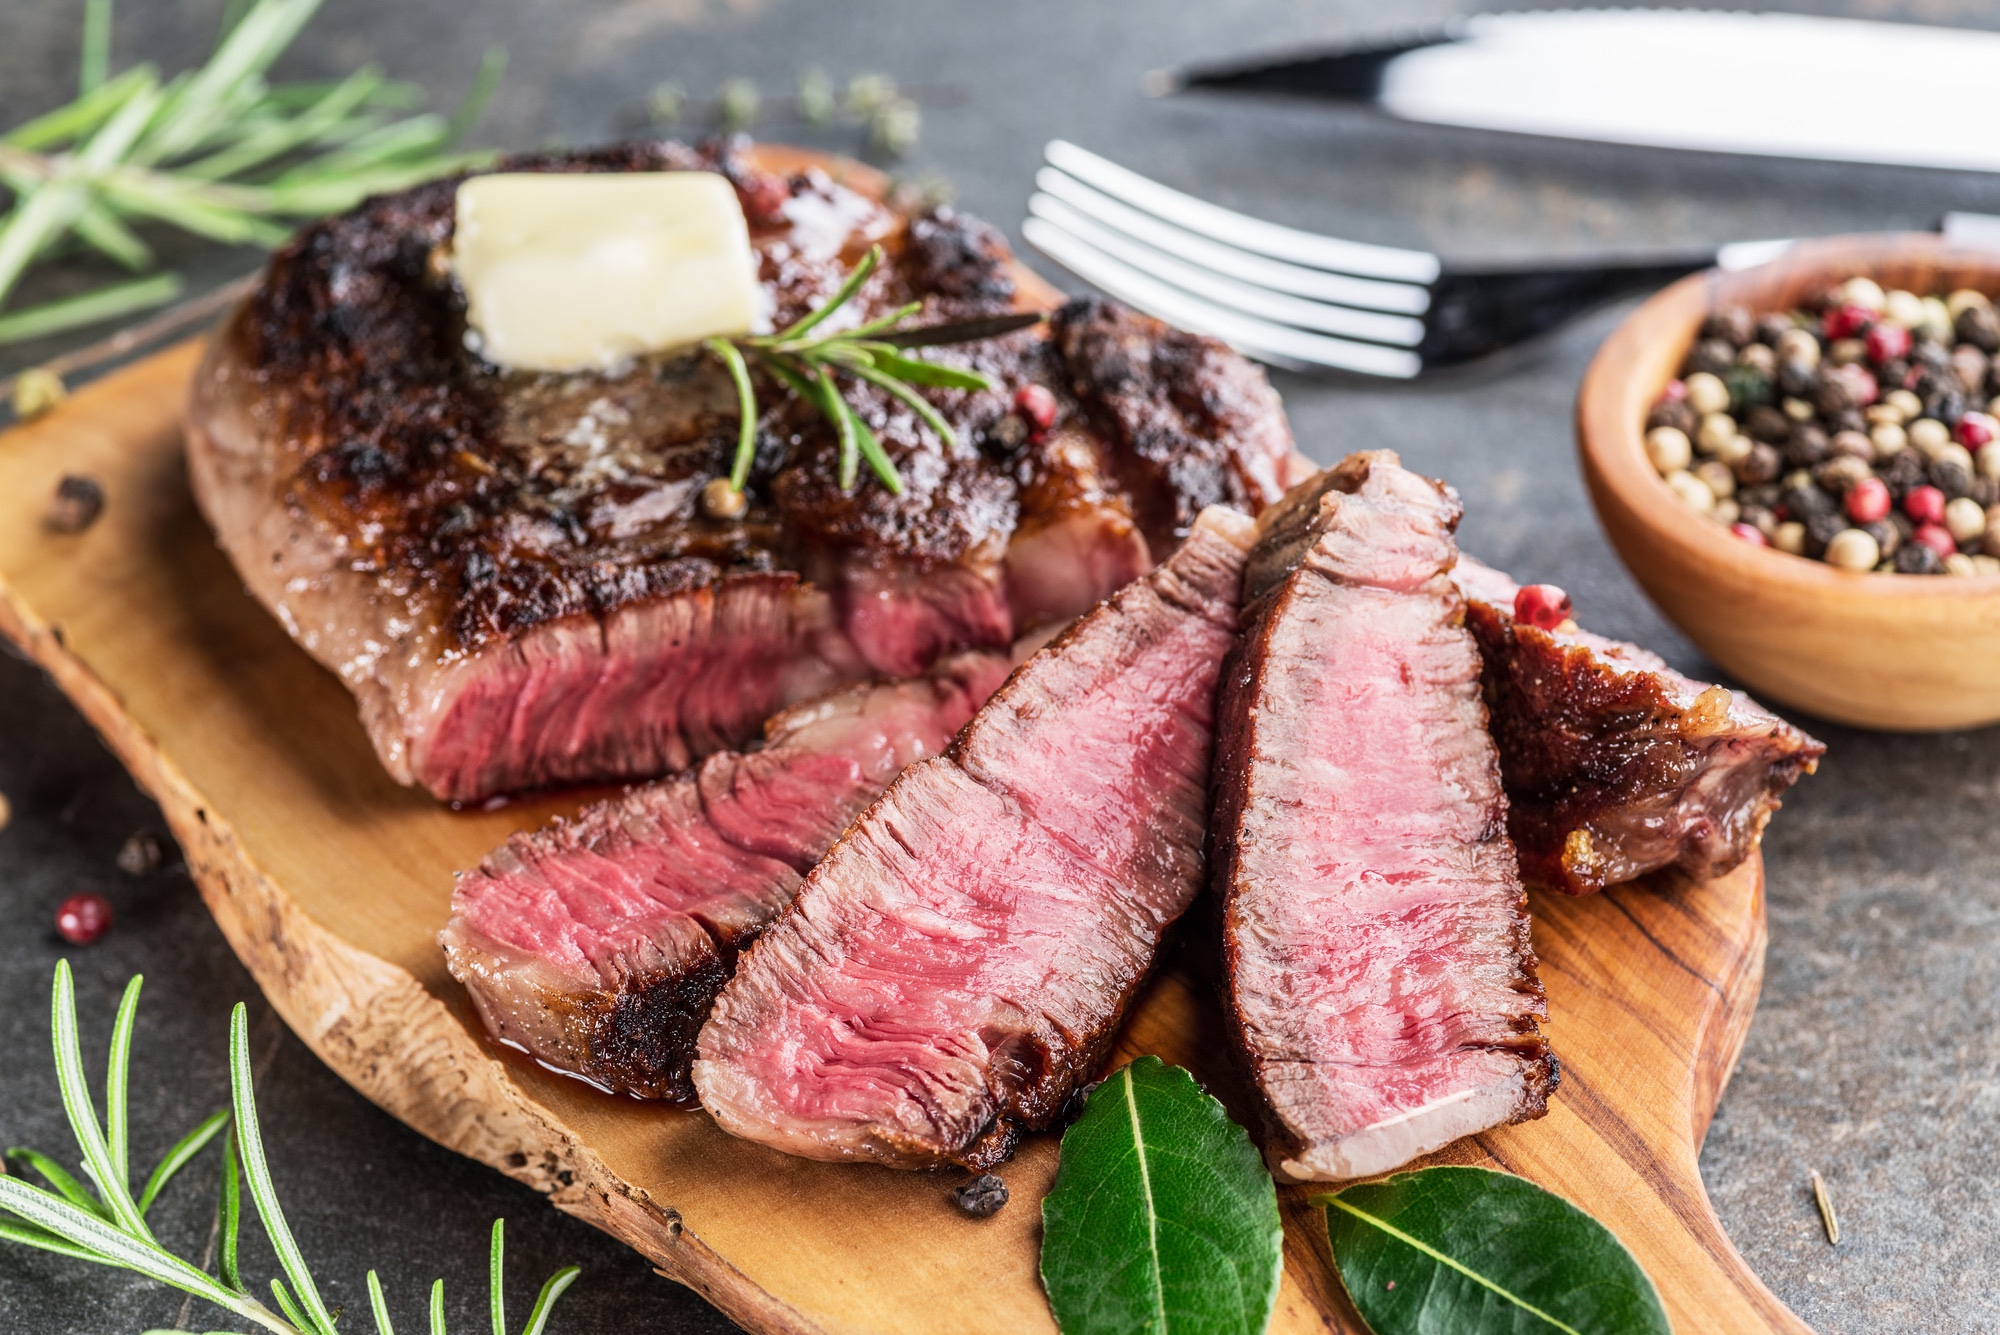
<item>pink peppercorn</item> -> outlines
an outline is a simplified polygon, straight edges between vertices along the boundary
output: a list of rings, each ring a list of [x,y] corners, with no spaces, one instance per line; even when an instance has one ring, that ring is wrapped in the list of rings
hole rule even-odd
[[[1572,605],[1569,595],[1560,587],[1547,584],[1522,586],[1517,592],[1514,602],[1514,614],[1517,620],[1547,630],[1555,630],[1570,618]]]
[[[1739,521],[1730,525],[1729,531],[1736,537],[1755,546],[1768,546],[1768,540],[1765,534],[1753,524]]]
[[[1865,330],[1874,320],[1874,313],[1862,306],[1847,304],[1827,308],[1822,318],[1822,332],[1825,338],[1833,340],[1851,337]]]
[[[1912,541],[1930,548],[1941,558],[1948,557],[1958,552],[1958,546],[1948,529],[1939,524],[1922,524],[1912,533]]]
[[[57,931],[65,941],[73,945],[82,946],[94,943],[110,929],[112,922],[112,909],[107,899],[96,893],[86,892],[69,897],[59,906],[55,918]]]
[[[1877,363],[1906,357],[1913,341],[1909,330],[1899,325],[1887,323],[1878,323],[1868,330],[1865,339],[1867,355]]]
[[[1881,520],[1888,515],[1892,502],[1888,487],[1879,477],[1868,477],[1857,482],[1849,489],[1843,504],[1848,517],[1857,525],[1865,525]]]
[[[1906,515],[1918,525],[1937,525],[1942,523],[1947,499],[1939,488],[1927,485],[1910,488],[1903,500],[1903,508]]]
[[[1878,379],[1869,369],[1859,364],[1853,363],[1836,369],[1846,383],[1857,405],[1864,408],[1877,402],[1881,393]]]
[[[1954,430],[1954,435],[1958,442],[1969,450],[1976,451],[1992,441],[2000,431],[2000,422],[1985,412],[1970,411],[1963,414]]]
[[[1040,385],[1030,384],[1022,387],[1015,396],[1015,406],[1037,432],[1048,430],[1054,423],[1057,412],[1057,404],[1054,396],[1050,390]]]
[[[1682,401],[1686,399],[1688,391],[1685,382],[1678,377],[1669,381],[1662,392],[1660,401],[1669,403]]]

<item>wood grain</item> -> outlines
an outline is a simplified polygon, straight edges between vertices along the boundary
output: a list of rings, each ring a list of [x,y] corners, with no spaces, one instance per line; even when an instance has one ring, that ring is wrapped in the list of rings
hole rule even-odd
[[[1772,264],[1730,273],[1710,271],[1679,281],[1638,308],[1602,346],[1583,380],[1577,407],[1578,450],[1594,504],[1616,550],[1653,601],[1713,659],[1762,697],[1844,723],[1895,730],[1962,728],[2000,721],[2000,576],[1920,577],[1854,572],[1744,543],[1679,503],[1643,454],[1643,424],[1648,409],[1678,368],[1706,315],[1720,306],[1744,305],[1756,312],[1791,309],[1849,276],[1868,275],[1886,287],[1933,295],[1969,287],[2000,296],[2000,254],[1956,246],[1933,234],[1834,238],[1797,245]]]
[[[0,629],[44,665],[162,806],[217,922],[286,1021],[332,1067],[365,1095],[424,1134],[549,1193],[557,1206],[612,1232],[755,1332],[1033,1332],[1053,1329],[1036,1277],[1039,1199],[1054,1176],[1056,1141],[1037,1136],[1004,1171],[1015,1201],[990,1221],[966,1220],[948,1202],[953,1178],[800,1161],[719,1133],[707,1117],[605,1096],[486,1044],[433,939],[446,917],[452,876],[514,829],[580,805],[582,795],[459,814],[386,779],[362,733],[348,694],[248,598],[196,513],[186,487],[177,418],[197,347],[175,348],[84,390],[53,415],[0,437]],[[1547,1118],[1456,1146],[1452,1161],[1500,1164],[1559,1191],[1612,1227],[1656,1279],[1679,1331],[1804,1331],[1742,1264],[1707,1205],[1695,1150],[1743,1041],[1765,952],[1761,865],[1755,862],[1707,884],[1631,887],[1583,900],[1537,898],[1535,928],[1564,1078]],[[1205,984],[1178,960],[1150,988],[1121,1041],[1124,1054],[1149,1051],[1188,1066],[1246,1118]],[[1303,1189],[1286,1189],[1287,1255],[1275,1331],[1359,1331],[1330,1267],[1322,1219]],[[97,477],[109,498],[103,518],[81,535],[54,534],[39,519],[62,473]]]

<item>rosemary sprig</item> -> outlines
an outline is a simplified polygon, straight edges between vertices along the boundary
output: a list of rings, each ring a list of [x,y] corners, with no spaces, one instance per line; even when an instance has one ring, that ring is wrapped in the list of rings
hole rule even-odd
[[[856,296],[884,259],[882,248],[874,245],[829,299],[784,329],[771,334],[734,339],[710,338],[703,345],[729,370],[739,398],[740,422],[737,448],[728,477],[731,492],[743,491],[755,452],[758,410],[750,366],[754,361],[795,396],[816,406],[834,428],[839,444],[838,482],[843,492],[852,491],[862,460],[893,495],[904,494],[902,477],[871,428],[839,390],[839,376],[871,384],[907,406],[949,448],[958,446],[956,431],[916,387],[990,391],[999,383],[985,374],[908,355],[909,348],[975,341],[1026,328],[1044,318],[1035,312],[940,325],[910,326],[905,323],[921,310],[921,303],[910,303],[880,317],[837,332],[817,333],[821,325]]]
[[[49,1184],[45,1189],[0,1171],[0,1238],[69,1257],[126,1269],[202,1298],[278,1335],[335,1335],[336,1313],[328,1311],[281,1211],[262,1145],[252,1084],[247,1009],[239,1003],[232,1014],[230,1053],[232,1109],[212,1114],[166,1153],[135,1201],[128,1174],[129,1124],[126,1102],[131,1041],[142,979],[133,977],[126,989],[114,1024],[103,1122],[99,1121],[83,1072],[71,971],[64,960],[55,971],[52,1006],[53,1043],[61,1095],[91,1190],[50,1157],[23,1147],[9,1148],[4,1156],[34,1171]],[[223,1155],[219,1206],[219,1262],[214,1275],[173,1254],[154,1235],[145,1217],[167,1183],[211,1141],[221,1137]],[[242,1190],[245,1186],[287,1278],[269,1282],[277,1312],[252,1295],[237,1268]],[[575,1265],[558,1271],[545,1283],[521,1335],[542,1335],[553,1305],[580,1273]],[[494,1221],[489,1265],[493,1335],[506,1335],[502,1297],[503,1225]],[[379,1280],[372,1269],[366,1277],[378,1335],[394,1335]],[[431,1335],[444,1335],[441,1281],[431,1289]]]
[[[322,0],[261,0],[231,7],[232,17],[205,65],[166,81],[150,63],[110,75],[111,0],[86,0],[78,99],[0,135],[0,183],[13,198],[0,217],[0,345],[43,336],[164,304],[180,293],[179,276],[163,272],[20,310],[3,310],[29,267],[74,242],[137,274],[154,270],[155,254],[135,227],[156,222],[227,244],[276,245],[300,221],[349,208],[364,198],[486,160],[489,155],[449,151],[478,118],[504,67],[504,54],[490,49],[467,96],[454,115],[397,115],[421,101],[420,91],[369,67],[333,83],[270,85],[265,75],[317,10]]]

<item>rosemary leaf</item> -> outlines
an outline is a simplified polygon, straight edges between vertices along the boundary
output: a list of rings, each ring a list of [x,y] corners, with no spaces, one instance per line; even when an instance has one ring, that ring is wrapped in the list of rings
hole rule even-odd
[[[869,251],[847,276],[835,293],[824,303],[778,334],[751,340],[753,344],[781,351],[787,350],[784,345],[798,340],[800,336],[817,326],[854,296],[884,259],[881,246],[871,246]]]
[[[247,1294],[247,1287],[241,1277],[239,1265],[239,1248],[241,1205],[239,1163],[235,1148],[235,1136],[224,1136],[222,1150],[222,1169],[220,1177],[218,1274],[223,1283],[233,1291]]]
[[[279,1308],[293,1325],[304,1331],[316,1331],[324,1329],[309,1320],[292,1297],[282,1280],[274,1277],[270,1282],[270,1287]]]
[[[754,389],[747,364],[741,352],[726,339],[712,338],[705,341],[703,346],[717,356],[728,370],[738,394],[740,419],[738,441],[729,476],[730,489],[739,493],[744,490],[755,452],[757,413]]]
[[[959,442],[956,432],[936,409],[916,391],[900,379],[877,370],[871,365],[850,364],[843,367],[848,373],[877,386],[905,404],[923,420],[947,447],[955,449]]]
[[[872,429],[858,415],[854,415],[853,420],[860,452],[887,490],[894,496],[901,496],[905,489],[899,472],[884,450]]]
[[[109,1219],[109,1213],[94,1196],[56,1161],[28,1147],[13,1147],[6,1151],[6,1158],[20,1160],[44,1178],[59,1194],[72,1203],[103,1218]]]
[[[136,975],[129,980],[116,1015],[109,1052],[106,1088],[106,1116],[108,1157],[121,1186],[129,1184],[128,1147],[129,1134],[128,1105],[130,1049],[133,1029],[143,976]],[[145,1209],[139,1206],[138,1212],[142,1217]]]
[[[73,141],[90,133],[142,88],[157,85],[158,70],[150,64],[142,64],[127,71],[66,106],[29,121],[0,138],[0,143],[23,150],[42,150]]]
[[[998,382],[984,373],[948,366],[918,358],[901,356],[891,348],[871,348],[874,366],[883,373],[910,384],[973,391],[996,389]]]
[[[835,427],[839,445],[837,483],[842,493],[850,493],[857,479],[859,448],[856,417],[840,395],[829,373],[816,369],[807,379],[814,398],[823,413]]]
[[[504,1296],[502,1282],[502,1264],[504,1248],[504,1220],[496,1219],[492,1226],[489,1266],[490,1306],[493,1335],[507,1335],[504,1314]]]
[[[247,1008],[239,1002],[232,1012],[230,1043],[231,1088],[238,1151],[241,1155],[244,1177],[266,1233],[283,1269],[298,1291],[298,1299],[314,1322],[313,1328],[331,1334],[333,1321],[320,1296],[279,1206],[261,1141],[249,1054]]]
[[[431,1302],[429,1311],[431,1335],[448,1335],[445,1324],[444,1307],[444,1286],[441,1278],[434,1282],[431,1293]]]
[[[572,1265],[559,1270],[546,1281],[538,1296],[522,1335],[542,1335],[556,1300],[574,1283],[581,1273],[580,1267]],[[380,1335],[392,1335],[385,1324]]]
[[[394,1335],[393,1327],[389,1316],[383,1291],[376,1271],[371,1269],[367,1274],[367,1282],[372,1312],[377,1328],[377,1335]]]
[[[74,1000],[74,984],[67,960],[57,963],[52,1010],[52,1034],[60,1091],[66,1112],[83,1157],[86,1174],[95,1182],[99,1195],[114,1222],[142,1244],[153,1242],[152,1235],[132,1200],[129,1190],[111,1162],[110,1150],[92,1104],[82,1068]],[[32,1220],[63,1232],[43,1219]]]
[[[73,225],[77,238],[128,270],[136,272],[149,268],[154,262],[154,252],[137,234],[133,232],[110,210],[97,201],[87,201],[79,213]]]
[[[248,1316],[240,1297],[222,1288],[211,1276],[164,1251],[148,1239],[143,1240],[49,1192],[45,1192],[10,1178],[0,1178],[0,1207],[44,1229],[76,1248],[83,1248],[92,1262],[128,1269]],[[267,1323],[268,1328],[281,1331],[285,1328]]]
[[[108,67],[111,32],[112,0],[86,0],[78,91],[80,97],[88,95],[104,84]]]
[[[181,174],[200,180],[221,180],[267,163],[305,145],[319,143],[322,136],[334,130],[385,81],[379,68],[368,66],[354,73],[293,119],[275,119],[227,147],[179,168]]]
[[[11,1241],[75,1259],[98,1261],[98,1257],[88,1249],[69,1242],[45,1229],[30,1225],[0,1220],[0,1240]]]
[[[169,1149],[149,1178],[138,1201],[138,1209],[142,1216],[148,1213],[151,1206],[172,1177],[210,1142],[228,1122],[228,1113],[219,1111],[210,1116]]]

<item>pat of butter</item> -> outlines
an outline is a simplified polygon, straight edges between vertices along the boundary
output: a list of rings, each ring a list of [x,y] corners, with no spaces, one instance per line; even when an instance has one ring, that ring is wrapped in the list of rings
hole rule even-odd
[[[452,259],[482,356],[500,365],[524,370],[565,371],[610,366],[637,354],[750,331],[759,311],[757,266],[736,192],[727,180],[713,172],[656,173],[522,173],[473,176],[458,186]]]

